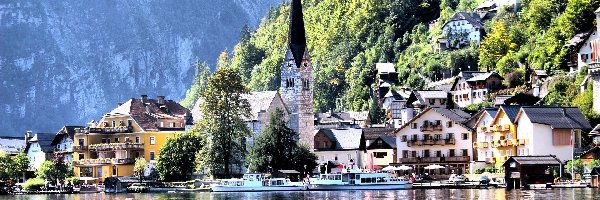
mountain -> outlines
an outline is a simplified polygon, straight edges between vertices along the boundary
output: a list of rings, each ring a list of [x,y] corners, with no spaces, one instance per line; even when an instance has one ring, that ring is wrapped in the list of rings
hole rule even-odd
[[[20,135],[27,130],[53,132],[65,125],[83,125],[90,120],[96,120],[119,103],[146,93],[151,96],[164,95],[169,99],[179,100],[183,98],[186,89],[191,84],[194,73],[193,65],[196,58],[213,64],[222,50],[234,48],[243,26],[256,27],[270,7],[279,4],[282,0],[216,0],[208,1],[186,0],[138,0],[118,1],[114,0],[92,1],[67,0],[58,2],[39,0],[9,0],[0,2],[0,119],[1,135]]]

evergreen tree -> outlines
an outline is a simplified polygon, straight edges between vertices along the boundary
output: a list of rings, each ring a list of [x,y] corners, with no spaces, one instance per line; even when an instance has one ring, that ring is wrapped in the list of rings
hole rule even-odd
[[[248,101],[241,96],[247,94],[248,90],[235,70],[229,67],[219,67],[215,73],[209,80],[208,85],[205,91],[202,95],[204,101],[201,106],[202,114],[200,125],[205,143],[202,148],[201,153],[202,157],[199,162],[202,167],[208,170],[208,173],[221,177],[229,177],[233,172],[231,167],[237,167],[241,169],[245,153],[245,138],[250,136],[250,132],[241,117],[250,117],[250,110]]]

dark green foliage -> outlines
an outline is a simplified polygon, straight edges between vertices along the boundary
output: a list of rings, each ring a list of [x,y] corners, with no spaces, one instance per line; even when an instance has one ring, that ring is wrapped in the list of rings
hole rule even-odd
[[[160,155],[157,160],[156,167],[161,180],[170,181],[180,181],[187,180],[194,170],[194,166],[196,154],[202,148],[203,141],[196,125],[193,129],[185,133],[181,133],[174,138],[169,139],[163,147],[161,147]],[[139,176],[143,176],[143,171],[137,175]],[[136,167],[138,163],[136,159]],[[143,163],[139,164],[143,166]]]
[[[196,69],[194,81],[190,89],[187,90],[185,98],[179,103],[183,106],[189,109],[192,109],[195,103],[198,99],[206,87],[209,78],[211,74],[210,71],[208,64],[204,63],[201,63],[198,59],[195,64]]]
[[[53,184],[56,184],[60,182],[62,183],[65,179],[66,178],[70,176],[69,172],[70,170],[70,166],[64,162],[64,161],[63,157],[59,155],[55,155],[51,160],[44,161],[40,167],[35,173],[38,178],[41,178],[46,180]]]
[[[311,171],[316,167],[316,156],[305,147],[300,145],[298,142],[298,134],[288,127],[285,120],[285,116],[282,110],[276,109],[270,118],[269,124],[260,136],[256,139],[249,156],[246,161],[249,165],[250,171],[263,172],[273,172],[279,170],[296,170],[300,172]],[[304,168],[306,164],[306,171]]]

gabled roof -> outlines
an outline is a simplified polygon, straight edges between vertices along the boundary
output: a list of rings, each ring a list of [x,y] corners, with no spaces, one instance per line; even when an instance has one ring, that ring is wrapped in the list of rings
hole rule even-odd
[[[482,108],[478,113],[472,116],[474,117],[476,121],[471,128],[475,128],[475,126],[477,126],[484,117],[485,115],[489,115],[493,119],[496,115],[498,111],[498,108],[492,107]],[[471,119],[469,119],[469,121],[473,120],[473,118]]]
[[[393,63],[376,63],[377,74],[381,74],[396,73],[396,71]]]
[[[51,133],[38,133],[34,135],[34,137],[29,140],[26,145],[24,153],[25,152],[27,152],[32,144],[35,143],[39,144],[40,147],[42,151],[46,153],[53,152],[54,148],[51,144],[54,138],[55,134]]]
[[[492,1],[485,1],[476,8],[478,10],[489,8],[492,8],[497,7],[496,3]]]
[[[591,155],[593,159],[597,159],[600,158],[596,155],[600,155],[600,147],[596,146],[592,148],[588,150],[587,150],[584,152],[583,153],[580,157],[588,157],[585,155],[591,154]]]
[[[0,137],[0,148],[6,152],[11,155],[15,155],[19,153],[22,148],[24,148],[25,144],[25,141],[23,137]]]
[[[407,104],[411,104],[416,101],[418,101],[418,103],[422,105],[427,103],[425,99],[447,99],[447,97],[448,93],[444,91],[440,90],[422,90],[418,91],[413,91],[407,101]]]
[[[322,132],[333,141],[335,142],[335,150],[353,150],[361,148],[361,143],[363,138],[363,134],[361,129],[355,129],[322,129],[316,132]]]
[[[505,166],[514,161],[515,162],[519,163],[521,165],[561,165],[562,163],[559,159],[554,156],[513,156],[506,160],[503,166]]]
[[[316,119],[318,124],[322,124],[341,123],[353,123],[355,119],[351,117],[350,113],[344,112],[336,112],[328,113],[330,112],[326,113],[319,113],[315,114]]]
[[[493,76],[497,77],[502,80],[504,80],[498,73],[494,72],[488,72],[484,73],[478,73],[476,74],[474,73],[470,75],[474,75],[470,78],[465,80],[468,82],[484,81]]]
[[[519,111],[522,106],[520,105],[502,105],[497,112],[492,122],[493,124],[498,120],[499,114],[499,113],[504,112],[507,116],[512,124],[513,123],[514,123],[518,113],[519,113]]]
[[[574,51],[576,51],[580,49],[582,47],[586,40],[590,39],[589,38],[595,30],[596,29],[590,29],[590,30],[580,33],[577,34],[564,45],[564,47]]]
[[[396,128],[364,128],[363,131],[364,136],[365,140],[374,140],[378,138],[383,135],[385,135],[392,136],[395,129]]]
[[[600,135],[600,124],[599,124],[595,126],[589,134],[592,135]]]
[[[138,99],[132,98],[105,115],[105,117],[129,115],[144,131],[148,131],[159,130],[158,119],[185,119],[189,115],[191,120],[191,112],[186,108],[182,106],[178,103],[172,100],[165,100],[161,103],[155,99]],[[187,125],[192,122],[184,121]]]
[[[54,146],[60,143],[61,140],[65,137],[69,137],[72,139],[73,139],[77,128],[86,128],[83,126],[64,126],[62,129],[57,132],[51,143],[52,146]]]
[[[434,111],[449,119],[458,123],[458,125],[470,131],[473,131],[473,128],[469,127],[465,124],[466,122],[471,116],[467,113],[459,109],[434,108],[430,108],[432,107],[426,109],[411,119],[411,120],[404,124],[393,132],[393,135],[397,135],[400,131],[408,127],[415,121],[419,119],[420,117],[429,112],[433,112]]]
[[[395,149],[397,148],[396,142],[396,138],[388,135],[382,135],[376,138],[372,141],[370,143],[367,147],[367,149],[371,149],[371,146],[376,144],[377,141],[380,140],[382,141],[390,147],[390,148]]]
[[[577,129],[588,130],[593,128],[591,126],[585,117],[577,107],[562,107],[540,106],[523,106],[520,110],[517,117],[514,121],[515,122],[525,113],[529,120],[533,123],[549,125],[553,129]]]
[[[541,99],[538,97],[536,97],[530,94],[520,92],[520,93],[517,94],[509,98],[504,100],[504,104],[509,105],[513,104],[524,105],[535,105]]]
[[[472,25],[477,28],[479,28],[483,27],[483,24],[480,19],[478,14],[474,13],[470,14],[465,12],[458,12],[449,20],[443,25],[446,26],[449,22],[454,21],[465,20]]]
[[[258,114],[261,112],[267,111],[275,100],[278,98],[281,99],[281,97],[277,91],[263,91],[261,92],[252,92],[248,94],[244,94],[243,93],[242,98],[247,99],[250,105],[251,113],[252,114],[251,119],[244,119],[247,120],[257,120],[258,118]],[[285,107],[281,109],[287,109]]]

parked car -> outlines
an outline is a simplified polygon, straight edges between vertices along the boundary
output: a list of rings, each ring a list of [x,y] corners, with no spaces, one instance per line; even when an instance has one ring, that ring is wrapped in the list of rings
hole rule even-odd
[[[488,176],[484,175],[482,175],[479,179],[479,183],[485,185],[489,184],[491,180],[490,179]]]
[[[415,179],[417,181],[414,181],[418,183],[425,182],[429,182],[435,180],[434,178],[433,178],[427,174],[419,174],[421,175],[417,175]]]
[[[452,174],[449,179],[448,182],[453,183],[460,183],[467,182],[470,180],[467,177],[461,174],[461,175]]]

